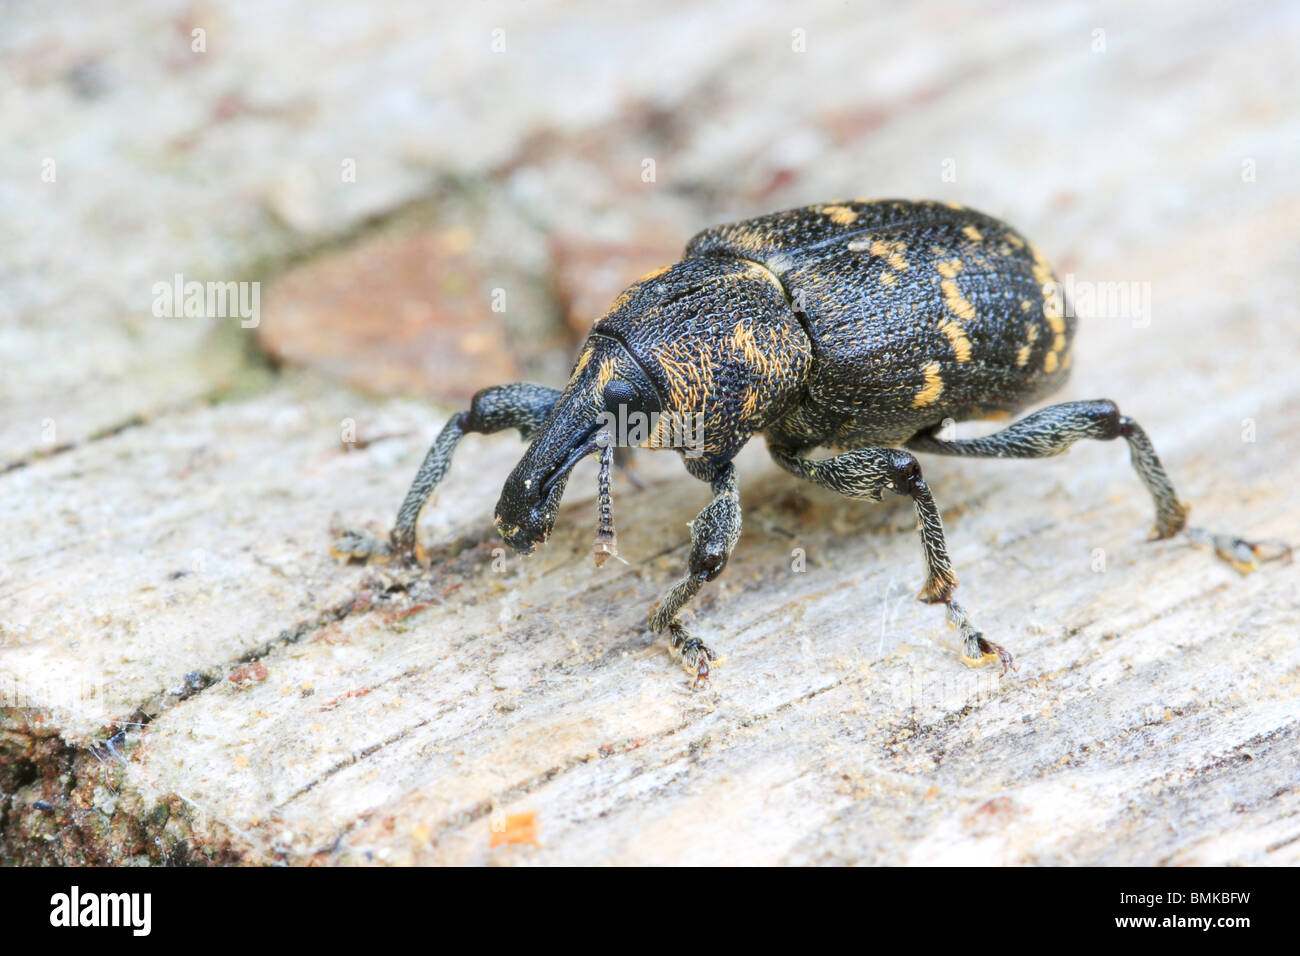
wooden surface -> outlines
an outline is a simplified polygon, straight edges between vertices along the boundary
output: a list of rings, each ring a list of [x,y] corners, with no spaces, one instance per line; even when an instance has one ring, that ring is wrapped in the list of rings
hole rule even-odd
[[[584,82],[548,79],[564,38],[533,3],[507,26],[511,56],[444,56],[434,71],[465,135],[425,139],[401,92],[428,13],[401,5],[344,49],[377,77],[359,105],[380,172],[361,197],[284,193],[273,161],[307,138],[330,161],[356,147],[358,112],[324,94],[345,72],[270,66],[275,35],[329,29],[283,2],[258,17],[236,4],[216,31],[236,49],[203,70],[149,68],[140,83],[87,33],[21,22],[8,60],[19,81],[17,156],[69,156],[52,188],[15,160],[2,183],[19,213],[3,227],[32,236],[3,287],[6,461],[0,480],[0,851],[7,862],[1157,864],[1300,862],[1300,608],[1294,563],[1243,576],[1182,540],[1146,543],[1151,509],[1121,445],[1094,443],[1042,462],[922,460],[945,521],[961,599],[985,633],[1017,654],[1017,675],[964,668],[940,611],[913,600],[924,572],[910,508],[843,500],[778,472],[757,440],[739,458],[745,533],[727,570],[692,606],[692,626],[724,655],[708,688],[696,691],[644,623],[649,607],[681,572],[690,521],[708,496],[669,453],[637,455],[641,491],[615,476],[622,562],[593,569],[595,466],[578,466],[552,539],[529,560],[499,551],[491,509],[521,446],[509,436],[467,438],[420,527],[436,561],[423,572],[341,565],[328,554],[332,526],[386,528],[429,442],[453,408],[353,391],[319,369],[265,369],[243,331],[149,318],[147,289],[175,272],[266,280],[372,214],[429,194],[429,176],[472,169],[473,189],[518,216],[519,268],[545,289],[556,233],[631,243],[762,211],[848,195],[905,195],[957,200],[1011,220],[1078,282],[1145,282],[1151,315],[1084,318],[1065,399],[1110,397],[1148,430],[1199,526],[1260,538],[1300,539],[1297,237],[1295,9],[1264,3],[1166,17],[1116,6],[976,11],[953,5],[846,20],[838,3],[735,26],[725,7],[688,14],[714,46],[673,35],[685,66],[665,85],[659,67],[617,46],[628,27],[577,4],[578,43],[594,52]],[[179,160],[129,151],[126,118],[151,89],[216,101],[253,63],[276,94],[220,132],[203,125]],[[195,224],[179,239],[145,225],[176,219],[148,200],[151,220],[103,221],[110,188],[76,177],[78,127],[94,142],[81,150],[140,175],[176,162],[172,196]],[[620,92],[561,107],[540,92],[501,116],[464,107],[475,81],[508,95],[550,82],[584,89],[609,75]],[[94,98],[49,93],[49,78],[99,52],[108,90]],[[126,4],[147,45],[174,33],[166,4]],[[517,4],[455,24],[474,41]],[[247,149],[250,165],[199,176],[226,149]],[[499,253],[502,238],[466,212],[464,225]],[[66,236],[80,236],[83,259],[58,272]],[[658,156],[659,183],[647,188],[637,176],[642,156]],[[306,59],[333,49],[325,39],[290,46]],[[554,336],[565,304],[533,320]],[[807,54],[791,54],[793,29],[807,30]],[[366,447],[339,444],[347,420]]]

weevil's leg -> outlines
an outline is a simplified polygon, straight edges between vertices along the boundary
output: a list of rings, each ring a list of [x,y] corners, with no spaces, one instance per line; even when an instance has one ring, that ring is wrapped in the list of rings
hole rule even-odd
[[[678,619],[679,612],[701,589],[705,582],[714,580],[723,570],[741,533],[741,511],[734,466],[729,463],[717,469],[711,481],[714,498],[691,523],[692,542],[686,575],[675,584],[652,610],[649,627],[658,632],[669,630],[671,650],[681,655],[684,666],[695,672],[697,685],[709,677],[709,664],[717,655],[697,638],[693,637]]]
[[[532,384],[517,383],[483,389],[472,397],[469,409],[453,416],[442,429],[427,453],[400,508],[388,542],[382,542],[363,532],[345,532],[336,539],[333,550],[339,556],[385,560],[395,556],[414,557],[417,549],[416,526],[421,510],[449,468],[454,449],[466,433],[488,434],[511,428],[517,428],[525,441],[542,423],[560,397],[560,390]]]
[[[933,430],[917,435],[906,444],[916,451],[962,456],[1016,458],[1041,458],[1061,454],[1079,439],[1110,440],[1123,436],[1129,447],[1131,462],[1155,504],[1156,518],[1151,538],[1167,538],[1185,530],[1193,542],[1213,544],[1217,553],[1243,572],[1254,569],[1257,560],[1270,560],[1289,555],[1291,549],[1279,542],[1252,543],[1227,535],[1217,535],[1185,527],[1189,508],[1178,500],[1177,494],[1145,431],[1132,419],[1122,415],[1114,403],[1105,399],[1057,404],[1038,411],[985,438],[945,441],[938,438]]]
[[[946,548],[941,517],[915,457],[906,450],[884,447],[876,447],[850,451],[827,459],[815,460],[801,457],[797,450],[770,446],[770,455],[785,469],[800,477],[851,498],[880,501],[884,490],[912,497],[928,571],[926,583],[918,598],[928,603],[945,603],[948,622],[960,631],[963,657],[971,665],[996,660],[1002,666],[1002,675],[1015,666],[1012,655],[1000,646],[989,641],[975,628],[964,608],[951,598],[957,583]]]

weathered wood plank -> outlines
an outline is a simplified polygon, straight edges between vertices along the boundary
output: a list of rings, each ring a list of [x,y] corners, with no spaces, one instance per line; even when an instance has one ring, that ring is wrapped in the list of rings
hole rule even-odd
[[[1064,458],[1037,462],[922,461],[944,514],[962,599],[985,631],[1015,651],[1022,670],[1006,680],[961,666],[940,611],[913,601],[923,570],[908,508],[843,501],[777,471],[756,441],[739,459],[746,530],[730,567],[693,605],[693,623],[725,657],[707,689],[695,692],[645,626],[646,610],[681,571],[691,519],[707,497],[670,456],[641,455],[642,492],[615,479],[622,563],[591,568],[594,468],[580,465],[552,540],[530,560],[495,552],[491,507],[520,446],[509,435],[467,439],[421,526],[436,562],[424,572],[342,566],[327,554],[332,520],[384,530],[445,410],[361,397],[319,378],[289,373],[255,394],[196,407],[222,378],[189,377],[205,340],[173,332],[146,339],[130,370],[171,367],[172,377],[111,388],[98,372],[64,397],[81,445],[0,475],[0,761],[4,852],[15,859],[169,859],[184,852],[218,860],[354,863],[1300,863],[1300,801],[1295,784],[1300,618],[1296,565],[1272,565],[1246,578],[1180,540],[1146,544],[1150,508],[1119,444],[1078,445]],[[714,37],[672,89],[655,92],[659,65],[642,63],[613,90],[673,106],[673,135],[659,138],[619,115],[614,92],[589,103],[556,95],[547,55],[457,60],[436,83],[532,92],[457,142],[403,139],[401,117],[367,134],[391,173],[409,148],[432,170],[459,170],[514,157],[505,174],[484,181],[546,229],[627,239],[642,216],[694,228],[725,217],[853,193],[928,195],[965,202],[1012,219],[1078,282],[1137,281],[1150,291],[1150,311],[1084,320],[1066,399],[1110,397],[1148,429],[1199,525],[1260,537],[1300,538],[1296,273],[1300,195],[1287,172],[1300,93],[1288,82],[1295,9],[1263,2],[1179,19],[1121,5],[1024,17],[943,9],[943,29],[930,29],[901,7],[846,25],[839,4],[810,7],[805,23],[755,22]],[[24,338],[19,430],[96,355],[124,355],[133,330],[114,327],[62,366]],[[276,181],[272,148],[214,192],[186,196],[191,214],[231,205],[212,231],[230,239],[251,226],[229,197]],[[328,193],[298,231],[334,230],[415,193],[419,177],[393,174],[368,205]],[[319,148],[335,162],[365,104],[342,96],[320,115]],[[117,287],[99,267],[77,275],[74,292],[123,309],[139,283]],[[494,820],[535,813],[538,843],[491,847]],[[366,34],[396,63],[423,50],[418,28]],[[531,8],[506,31],[534,51],[557,38]],[[204,240],[172,250],[156,236],[138,262],[203,261]],[[139,424],[97,441],[91,423],[108,407]],[[379,441],[346,454],[338,443],[344,418]],[[262,27],[302,30],[300,8],[287,2]],[[24,283],[67,258],[34,247]],[[31,323],[48,303],[25,284],[20,313]],[[595,46],[627,26],[593,14]],[[540,127],[558,134],[517,156],[524,135]],[[637,174],[649,154],[665,175],[651,188]],[[268,119],[281,146],[299,137],[294,123]],[[67,208],[55,232],[74,232],[85,213]],[[245,48],[218,75],[262,61]],[[808,54],[790,49],[793,28],[808,29]],[[282,76],[275,88],[287,102],[302,81]],[[1107,29],[1105,52],[1090,49],[1096,27]],[[271,254],[303,241],[280,233]],[[520,119],[544,100],[559,111]],[[294,220],[293,196],[272,198]],[[58,119],[69,137],[82,114]],[[602,56],[638,59],[614,44]]]

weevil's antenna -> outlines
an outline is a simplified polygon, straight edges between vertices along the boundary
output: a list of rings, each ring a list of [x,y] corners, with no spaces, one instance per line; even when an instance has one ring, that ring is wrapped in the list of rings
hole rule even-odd
[[[603,433],[595,439],[601,446],[598,483],[598,495],[597,499],[599,518],[593,549],[595,565],[599,568],[611,556],[618,556],[617,539],[612,512],[611,481],[611,470],[614,446],[611,436],[607,433]]]

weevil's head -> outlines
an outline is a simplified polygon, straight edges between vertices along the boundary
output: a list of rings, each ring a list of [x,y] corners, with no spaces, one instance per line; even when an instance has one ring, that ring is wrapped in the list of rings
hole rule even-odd
[[[515,551],[527,554],[550,535],[568,478],[576,463],[601,448],[597,438],[606,433],[614,443],[622,442],[621,425],[633,411],[647,416],[661,408],[658,393],[644,372],[619,341],[593,332],[580,355],[569,382],[505,484],[495,510],[495,527]]]
[[[593,328],[563,393],[507,481],[496,509],[496,527],[513,549],[526,554],[550,534],[568,476],[576,463],[599,448],[596,437],[613,426],[614,443],[676,450],[688,459],[705,459],[705,465],[729,461],[751,435],[767,425],[796,396],[811,364],[811,346],[776,277],[763,267],[740,260],[695,256],[641,278],[624,292]]]

